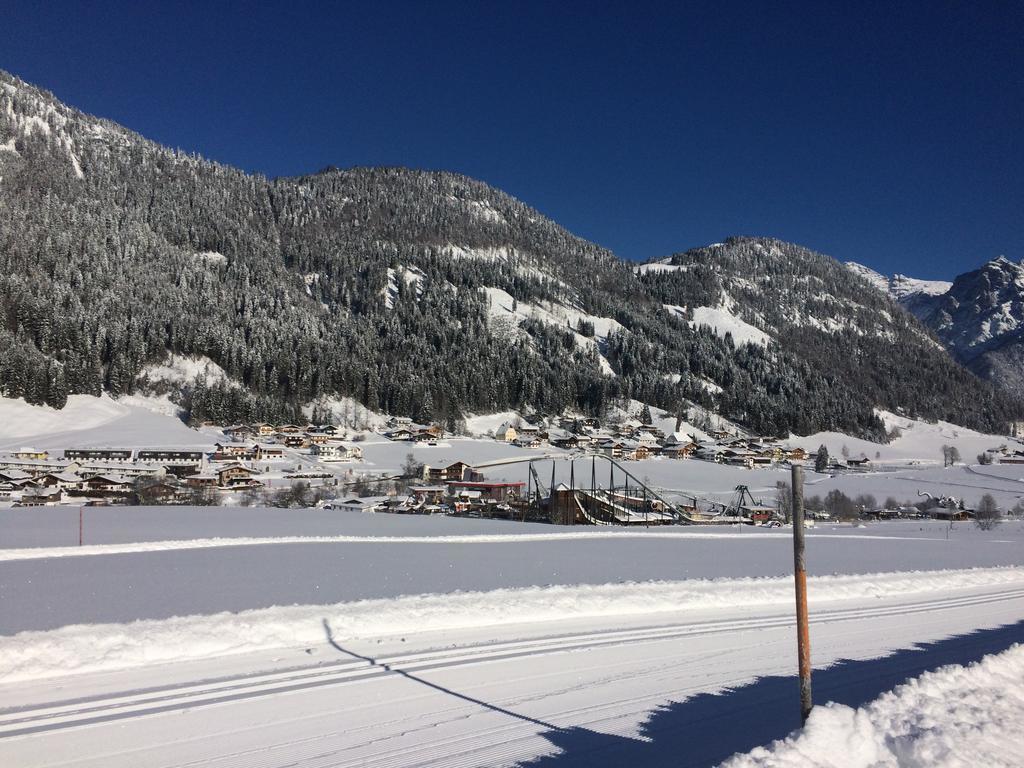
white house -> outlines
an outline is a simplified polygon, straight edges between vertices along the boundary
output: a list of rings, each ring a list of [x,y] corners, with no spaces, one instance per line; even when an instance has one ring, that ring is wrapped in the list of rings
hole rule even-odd
[[[327,462],[354,460],[362,460],[362,450],[357,446],[351,446],[332,443],[319,445],[315,444],[312,447],[312,453],[318,457],[320,461]]]

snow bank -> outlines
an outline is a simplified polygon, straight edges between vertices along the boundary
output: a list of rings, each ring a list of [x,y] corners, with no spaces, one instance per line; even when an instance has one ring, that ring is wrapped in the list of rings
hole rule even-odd
[[[728,530],[632,530],[614,527],[597,527],[582,531],[560,532],[533,531],[525,533],[480,534],[476,533],[390,536],[385,535],[291,536],[257,537],[223,537],[94,544],[77,546],[0,548],[0,562],[129,554],[220,548],[296,544],[478,544],[534,543],[550,541],[559,542],[594,540],[639,540],[643,541],[677,539],[734,541],[738,534]],[[743,540],[778,540],[785,534],[764,529],[742,533]],[[844,534],[843,539],[920,540],[914,537],[882,536]],[[823,539],[830,534],[811,534]]]
[[[897,766],[1007,766],[1019,766],[1024,755],[1024,733],[1019,726],[1024,714],[1024,646],[1016,645],[1001,654],[988,656],[971,666],[950,665],[925,674],[902,685],[858,710],[832,703],[814,708],[804,729],[785,739],[733,758],[723,764],[727,768],[813,768],[867,768]]]
[[[629,616],[749,607],[792,608],[792,579],[783,577],[535,587],[381,599],[323,605],[290,606],[119,624],[71,625],[54,630],[25,632],[0,638],[0,680],[6,683],[76,673],[108,670],[282,648],[301,647],[324,642],[322,620],[328,619],[338,640],[362,639],[428,631],[452,630],[611,616]],[[1024,584],[1024,568],[993,568],[972,570],[815,577],[810,579],[813,604],[938,593],[947,599],[953,589]]]

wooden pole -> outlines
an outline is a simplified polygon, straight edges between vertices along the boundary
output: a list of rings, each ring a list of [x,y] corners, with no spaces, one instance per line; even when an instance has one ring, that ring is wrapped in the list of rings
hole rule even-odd
[[[83,516],[83,508],[81,505],[79,511],[80,512],[79,517],[79,546],[83,546],[83,527],[84,523]]]
[[[793,540],[794,544],[794,565],[798,647],[801,721],[805,724],[812,708],[810,642],[809,638],[805,554],[803,483],[803,466],[793,465],[792,471]]]
[[[576,505],[574,468],[575,464],[575,458],[570,458],[570,478],[567,510],[565,514],[567,524],[575,523],[575,513]]]

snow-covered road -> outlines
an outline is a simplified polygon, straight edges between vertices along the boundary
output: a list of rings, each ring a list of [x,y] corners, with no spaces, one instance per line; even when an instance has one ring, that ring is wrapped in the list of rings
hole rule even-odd
[[[328,610],[318,624],[319,639],[307,645],[117,671],[97,672],[0,686],[0,764],[22,766],[358,766],[500,766],[537,759],[574,765],[705,765],[787,734],[796,725],[795,648],[790,612],[778,604],[753,602],[746,605],[581,618],[408,633],[353,639],[333,628]],[[819,674],[819,696],[858,705],[918,672],[956,659],[962,663],[1023,639],[1024,589],[1017,578],[980,579],[981,586],[955,588],[939,574],[921,574],[934,588],[872,593],[832,592],[812,610],[814,663],[819,668],[848,660]],[[917,643],[933,644],[924,651],[906,652]]]

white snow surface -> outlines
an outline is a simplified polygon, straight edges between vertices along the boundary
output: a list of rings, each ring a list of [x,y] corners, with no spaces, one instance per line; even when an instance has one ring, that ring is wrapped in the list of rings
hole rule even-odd
[[[359,430],[382,430],[389,418],[386,414],[370,410],[352,397],[345,396],[341,397],[322,397],[304,406],[302,412],[306,418],[312,419],[314,408],[324,412],[329,411],[333,416],[334,423],[342,426]]]
[[[952,282],[943,280],[927,280],[909,277],[901,274],[895,274],[890,278],[870,268],[855,262],[849,261],[844,265],[856,274],[864,278],[880,291],[889,295],[897,302],[919,294],[934,296],[941,295],[949,291],[952,286]]]
[[[895,299],[900,300],[916,294],[921,294],[933,296],[941,295],[949,291],[953,283],[945,280],[928,280],[913,278],[900,274],[895,274],[890,281],[889,292]]]
[[[71,395],[64,409],[58,410],[45,406],[28,405],[23,399],[0,398],[0,451],[20,448],[27,440],[40,449],[55,450],[71,447],[212,447],[213,439],[189,428],[171,414],[176,407],[164,398],[149,398],[138,396],[116,400],[105,395],[99,398],[86,395]]]
[[[421,595],[329,605],[283,606],[232,613],[137,621],[128,624],[80,625],[40,632],[26,632],[0,638],[0,681],[6,683],[85,672],[93,672],[315,644],[323,640],[323,620],[329,621],[337,638],[348,641],[389,635],[559,621],[700,611],[707,609],[757,607],[788,608],[792,602],[792,579],[784,578],[696,580],[671,582],[554,586],[434,595]],[[958,590],[980,587],[1024,588],[1024,568],[1007,568],[857,576],[823,576],[810,579],[811,606],[929,594],[951,596]]]
[[[707,326],[720,338],[724,338],[727,333],[731,334],[734,344],[738,346],[747,343],[765,346],[771,341],[770,335],[729,312],[726,307],[695,307],[692,311],[692,320],[688,322],[693,327]],[[685,315],[685,308],[675,305],[665,304],[664,308],[671,314],[681,316]]]
[[[590,768],[707,766],[784,736],[796,727],[791,537],[786,529],[579,529],[487,520],[342,511],[214,507],[86,508],[85,546],[78,548],[78,508],[0,509],[0,586],[0,765],[130,768],[141,765],[513,766],[540,759]],[[857,707],[896,683],[954,660],[966,663],[1018,641],[1024,602],[1023,525],[1014,521],[991,531],[916,522],[814,527],[807,535],[814,678],[843,702]],[[663,461],[636,470],[664,469],[665,480],[686,471],[688,482],[733,483],[740,474],[699,477],[714,466],[699,461]],[[513,450],[495,441],[465,440],[419,452],[444,456],[492,446],[497,452]],[[381,464],[409,447],[374,443]]]
[[[889,278],[874,270],[868,267],[852,261],[847,261],[844,265],[853,272],[865,279],[880,291],[884,292],[888,292],[889,288]]]
[[[187,356],[175,354],[171,354],[164,362],[150,365],[144,368],[140,377],[153,382],[163,382],[171,384],[189,384],[198,377],[203,377],[210,383],[229,380],[227,374],[217,363],[205,356]]]
[[[728,760],[722,768],[931,768],[981,766],[988,768],[1017,768],[1024,758],[1024,731],[1019,727],[1024,715],[1024,647],[1018,644],[999,654],[989,655],[969,666],[951,665],[927,672],[857,709],[835,703],[814,707],[803,730],[787,738]]]
[[[903,462],[914,461],[926,464],[942,464],[942,445],[957,446],[963,461],[973,463],[979,453],[1005,445],[1008,441],[1007,437],[982,433],[944,421],[928,422],[901,416],[878,408],[875,412],[883,422],[887,430],[899,429],[900,435],[884,445],[833,432],[823,432],[805,436],[790,436],[787,442],[814,452],[824,443],[832,457],[842,458],[842,448],[846,446],[851,459],[864,455],[872,461],[891,462]]]
[[[467,431],[473,436],[492,436],[495,430],[503,425],[512,423],[522,418],[518,411],[503,411],[490,414],[470,415],[464,418]]]
[[[597,353],[602,372],[608,375],[616,375],[608,360],[601,353],[601,345],[612,330],[623,330],[622,326],[615,319],[596,316],[563,305],[546,302],[536,305],[526,302],[518,302],[508,293],[502,289],[493,287],[484,288],[488,297],[490,309],[490,319],[499,323],[507,323],[514,327],[527,318],[532,318],[571,332],[579,349],[584,350],[591,349]],[[595,338],[587,337],[577,332],[577,325],[580,320],[593,323]]]
[[[687,271],[687,265],[674,265],[670,263],[672,257],[667,258],[637,266],[636,271],[639,275],[650,272],[660,272]]]
[[[228,260],[225,255],[217,251],[204,251],[195,253],[197,259],[213,264],[226,264]]]

